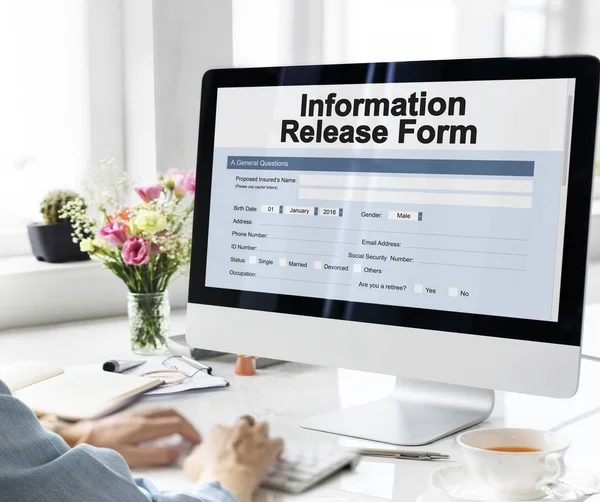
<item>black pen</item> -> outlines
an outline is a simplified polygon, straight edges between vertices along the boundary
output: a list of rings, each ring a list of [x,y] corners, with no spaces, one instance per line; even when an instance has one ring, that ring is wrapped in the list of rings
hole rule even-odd
[[[139,360],[135,361],[119,360],[108,360],[103,365],[103,370],[109,372],[120,373],[132,369],[145,363],[147,361]]]

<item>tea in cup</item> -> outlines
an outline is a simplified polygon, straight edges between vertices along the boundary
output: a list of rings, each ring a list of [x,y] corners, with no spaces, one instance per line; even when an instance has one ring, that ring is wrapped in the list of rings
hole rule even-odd
[[[498,428],[473,430],[461,434],[457,439],[470,475],[484,486],[496,497],[514,500],[532,500],[546,496],[545,486],[558,482],[565,473],[564,456],[571,442],[564,434],[532,429]]]

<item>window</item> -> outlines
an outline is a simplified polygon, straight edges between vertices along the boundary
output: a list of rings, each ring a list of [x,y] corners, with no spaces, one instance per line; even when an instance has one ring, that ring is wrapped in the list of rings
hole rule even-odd
[[[288,28],[291,20],[293,3],[288,0],[258,0],[250,2],[246,0],[233,0],[233,63],[237,66],[271,66],[283,64],[289,64],[289,55],[292,40],[291,32]]]
[[[325,20],[324,41],[331,60],[360,61],[376,61],[432,59],[442,59],[458,57],[458,10],[455,1],[439,0],[422,0],[417,2],[390,0],[373,0],[366,2],[359,0],[349,0],[338,3],[337,12],[329,6]],[[342,24],[342,33],[338,34],[339,28],[329,32],[329,24]]]
[[[252,2],[234,0],[234,63],[243,66],[337,62],[433,59],[477,57],[525,56],[589,53],[600,57],[600,37],[596,21],[600,15],[600,2],[585,0],[574,2],[566,0],[423,0],[416,2],[409,0],[330,0],[319,2],[308,2],[301,0],[256,0]],[[595,171],[600,177],[600,155]]]
[[[504,17],[504,41],[503,54],[507,56],[534,56],[547,53],[547,32],[548,14],[546,0],[537,0],[529,1],[516,1],[508,2]]]
[[[45,192],[53,188],[79,189],[86,164],[87,112],[86,83],[85,2],[66,0],[20,0],[20,2],[0,2],[0,60],[3,64],[2,79],[0,87],[0,174],[2,181],[0,185],[0,253],[12,247],[8,242],[12,235],[22,233],[26,224],[39,218],[38,205]]]

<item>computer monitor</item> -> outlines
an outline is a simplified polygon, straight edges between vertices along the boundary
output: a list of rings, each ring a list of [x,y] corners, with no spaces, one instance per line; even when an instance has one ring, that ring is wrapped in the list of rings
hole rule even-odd
[[[187,326],[188,341],[193,347],[397,375],[397,391],[384,400],[307,419],[305,427],[396,444],[421,445],[484,420],[493,411],[494,389],[558,397],[573,396],[578,384],[598,90],[599,61],[585,57],[459,60],[211,70],[204,75],[201,100],[196,196]]]

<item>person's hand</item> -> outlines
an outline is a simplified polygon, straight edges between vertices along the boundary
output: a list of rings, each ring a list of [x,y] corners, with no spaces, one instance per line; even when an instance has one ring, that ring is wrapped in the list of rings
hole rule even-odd
[[[184,462],[184,472],[191,481],[219,481],[223,487],[227,488],[242,502],[250,501],[253,493],[264,478],[268,470],[283,450],[283,441],[279,438],[269,438],[268,425],[265,421],[256,423],[251,417],[242,417],[234,427],[219,425],[213,428],[203,440],[202,444],[196,447]]]
[[[131,468],[166,465],[172,463],[179,457],[180,451],[178,447],[165,447],[139,446],[141,443],[154,440],[175,434],[179,434],[185,439],[196,445],[200,443],[200,435],[188,421],[172,409],[162,409],[158,408],[129,412],[122,412],[93,421],[93,429],[86,443],[99,447],[111,448],[121,454]],[[66,426],[66,430],[58,430],[59,434],[70,444],[74,444],[81,436],[86,424],[81,422]]]

